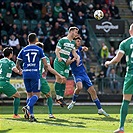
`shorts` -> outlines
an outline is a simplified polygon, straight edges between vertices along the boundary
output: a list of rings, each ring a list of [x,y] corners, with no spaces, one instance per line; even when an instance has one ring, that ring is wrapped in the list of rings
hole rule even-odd
[[[93,85],[90,79],[86,73],[82,73],[84,74],[74,75],[73,74],[74,80],[75,83],[80,82],[82,82],[83,86],[87,91],[89,87],[90,89],[91,85],[92,87]]]
[[[36,78],[38,79],[24,79],[24,83],[26,88],[26,91],[30,93],[31,92],[40,92],[40,79]]]
[[[41,78],[40,82],[41,80],[41,88],[40,88],[42,93],[46,95],[47,94],[50,92],[50,88],[47,81],[46,80],[46,79]]]
[[[132,74],[126,74],[123,87],[123,94],[133,94],[133,76],[130,75]]]
[[[66,65],[66,62],[62,61],[60,63],[57,59],[57,57],[54,61],[54,69],[61,75],[67,78],[68,78],[69,74],[69,65]]]
[[[0,92],[4,93],[5,94],[9,97],[10,97],[16,93],[18,91],[14,88],[16,87],[14,87],[9,83],[11,82],[1,81],[0,82]]]

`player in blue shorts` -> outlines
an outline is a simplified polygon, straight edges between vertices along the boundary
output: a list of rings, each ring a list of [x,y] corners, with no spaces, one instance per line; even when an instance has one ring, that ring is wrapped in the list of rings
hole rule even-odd
[[[80,62],[78,66],[77,67],[76,62],[73,56],[72,55],[71,53],[70,56],[66,63],[68,65],[70,64],[71,69],[73,77],[74,77],[74,80],[76,84],[76,88],[73,95],[72,100],[72,101],[67,108],[69,109],[69,110],[73,108],[79,95],[79,93],[82,89],[83,87],[86,88],[86,89],[90,94],[93,101],[96,105],[98,109],[98,113],[99,115],[103,115],[108,117],[109,116],[102,108],[99,100],[97,96],[97,94],[91,81],[86,72],[85,68],[83,64],[81,53],[82,50],[87,52],[88,48],[84,46],[81,46],[81,39],[82,41],[81,37],[77,36],[79,37],[74,38],[74,39],[76,43],[76,51],[77,53],[80,57]]]
[[[39,62],[42,58],[42,60],[44,64],[44,68],[46,73],[47,73],[47,63],[45,57],[45,55],[42,49],[35,44],[37,40],[37,37],[35,33],[31,33],[28,35],[28,39],[29,45],[23,48],[19,53],[17,59],[16,65],[19,70],[21,69],[21,65],[20,64],[22,60],[23,64],[23,78],[27,93],[27,105],[24,107],[22,109],[25,114],[25,118],[28,117],[29,117],[28,112],[30,112],[30,121],[32,122],[37,121],[34,116],[33,109],[33,107],[37,101],[40,95],[40,77],[39,66]]]

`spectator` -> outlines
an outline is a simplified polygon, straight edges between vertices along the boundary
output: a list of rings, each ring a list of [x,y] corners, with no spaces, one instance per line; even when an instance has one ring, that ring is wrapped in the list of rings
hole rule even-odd
[[[99,94],[103,94],[104,92],[104,87],[105,81],[104,83],[105,78],[104,71],[102,69],[97,77],[98,88],[98,92]]]
[[[115,51],[114,47],[111,47],[109,51],[109,53],[108,60],[109,60],[113,59],[116,54],[115,55]]]
[[[9,35],[14,34],[18,37],[19,35],[19,30],[16,24],[12,24],[14,25],[10,28],[8,33]]]
[[[68,32],[69,26],[69,24],[68,23],[64,23],[63,28],[64,26],[65,31],[65,35],[67,35],[69,31]]]
[[[39,40],[39,41],[43,42],[44,38],[44,37],[46,34],[46,32],[42,26],[41,22],[40,21],[37,25],[37,26],[34,31],[35,31],[36,34]]]
[[[91,67],[89,73],[88,71],[88,75],[93,84],[94,84],[94,82],[96,79],[95,72],[93,67]]]
[[[108,13],[110,17],[110,11],[108,5],[107,6],[106,2],[102,8],[102,10],[104,14],[107,13]]]
[[[94,4],[89,4],[86,12],[86,18],[90,19],[94,19],[94,15],[95,9],[93,5]]]
[[[65,17],[63,15],[61,11],[58,15],[57,20],[55,21],[59,22],[59,23],[62,27],[63,25],[66,21]]]
[[[79,15],[77,14],[80,10],[83,14],[84,16],[86,13],[87,6],[86,5],[83,1],[79,1],[75,7],[74,10],[76,15]]]
[[[22,48],[28,45],[28,41],[27,34],[25,32],[21,37],[20,35],[19,41],[21,49]]]
[[[0,13],[0,22],[1,30],[5,30],[4,19],[4,18],[1,12]]]
[[[79,31],[80,36],[82,37],[82,41],[83,41],[85,46],[88,47],[90,47],[89,40],[89,32],[86,27],[86,25],[82,25],[81,29]]]
[[[65,29],[64,28],[60,26],[58,22],[55,22],[55,24],[53,28],[52,26],[51,35],[55,38],[53,39],[57,42],[60,36],[61,37],[65,35]]]
[[[115,19],[120,19],[119,10],[117,6],[116,6],[114,2],[113,1],[109,7],[110,13],[111,13],[111,17]]]
[[[5,28],[7,32],[10,28],[11,28],[13,24],[13,20],[14,20],[12,15],[9,10],[7,10],[5,17],[4,15]]]
[[[24,9],[26,16],[26,18],[30,20],[35,19],[36,19],[36,16],[34,12],[35,8],[33,6],[32,2],[26,2],[26,6],[25,4]]]
[[[17,7],[16,7],[14,2],[11,2],[8,8],[8,9],[13,16],[14,19],[18,19],[19,18],[18,15],[18,11]]]
[[[75,15],[74,11],[71,10],[71,8],[68,8],[66,14],[66,20],[68,24],[69,22],[70,26],[74,25],[74,21],[76,16]]]
[[[84,14],[80,11],[79,11],[77,16],[76,17],[75,22],[76,26],[80,29],[82,26],[83,25],[85,24],[85,18]]]
[[[71,6],[71,0],[62,0],[62,6],[65,11],[69,9],[68,8],[72,7]]]
[[[22,27],[19,32],[19,35],[22,36],[25,34],[28,35],[29,34],[29,30],[26,24],[25,24],[23,25],[22,26]]]
[[[107,46],[106,46],[104,42],[102,44],[101,54],[102,62],[102,66],[104,64],[107,59],[109,55],[109,51]]]
[[[52,12],[48,14],[47,14],[44,19],[45,21],[50,23],[50,24],[52,27],[55,23],[55,19]]]
[[[50,36],[52,26],[51,26],[49,22],[45,22],[46,35],[45,39],[46,38]]]
[[[54,7],[53,14],[54,12],[54,17],[57,18],[58,14],[61,12],[63,12],[63,9],[59,2],[57,2]]]
[[[13,55],[14,53],[13,57],[14,63],[16,60],[16,58],[21,48],[19,43],[19,39],[17,38],[15,34],[11,34],[13,35],[10,35],[9,42],[9,47],[10,45],[13,49]]]
[[[50,2],[48,2],[50,1],[46,2],[46,4],[42,6],[42,12],[41,10],[42,14],[42,18],[43,18],[47,15],[51,13],[52,13],[52,6]]]
[[[119,93],[120,89],[119,91],[120,87],[119,89],[119,83],[118,78],[119,78],[117,74],[116,73],[114,68],[112,68],[109,75],[110,81],[110,87],[108,88],[110,88],[112,93],[115,93],[116,90],[116,93]]]
[[[8,36],[7,35],[3,35],[1,39],[1,46],[3,50],[4,48],[9,46]]]

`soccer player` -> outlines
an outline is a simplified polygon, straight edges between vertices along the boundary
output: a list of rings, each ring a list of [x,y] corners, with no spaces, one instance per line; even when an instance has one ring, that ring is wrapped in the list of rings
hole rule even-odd
[[[13,97],[14,99],[14,104],[13,102],[14,108],[14,113],[13,118],[20,118],[20,116],[18,114],[18,110],[20,103],[20,95],[14,87],[10,84],[10,79],[12,74],[12,70],[13,71],[18,74],[21,75],[22,73],[21,69],[20,72],[16,67],[15,63],[14,62],[10,60],[12,58],[13,54],[13,49],[10,47],[8,47],[3,50],[4,54],[4,58],[0,59],[0,92],[4,93],[5,94],[9,97]]]
[[[113,132],[116,133],[124,133],[124,125],[126,118],[126,117],[128,113],[128,107],[132,97],[133,93],[133,22],[130,26],[129,32],[130,36],[130,37],[122,41],[119,46],[119,50],[116,55],[111,61],[107,61],[105,62],[105,66],[107,67],[112,64],[115,64],[121,61],[121,60],[125,53],[126,57],[127,67],[127,71],[125,77],[123,89],[123,99],[120,111],[120,125],[118,129]]]
[[[102,108],[99,100],[97,96],[97,94],[91,81],[86,72],[85,68],[83,64],[81,52],[83,49],[83,51],[87,51],[89,49],[85,46],[81,46],[81,40],[82,40],[80,36],[76,37],[74,39],[76,43],[76,51],[80,58],[80,62],[78,66],[77,67],[75,59],[71,53],[70,56],[67,61],[66,64],[68,65],[70,64],[71,69],[73,77],[74,77],[74,80],[76,84],[76,88],[73,95],[72,100],[72,102],[68,105],[67,109],[68,107],[69,110],[73,108],[75,104],[80,92],[83,88],[83,87],[86,88],[86,89],[90,94],[93,101],[96,105],[98,109],[98,113],[99,115],[103,115],[108,117],[109,116]]]
[[[23,48],[19,53],[17,59],[16,65],[19,70],[21,68],[20,64],[22,60],[23,62],[23,78],[27,93],[27,105],[24,107],[22,109],[25,114],[24,113],[25,118],[27,118],[29,117],[28,112],[30,112],[30,119],[28,119],[32,122],[37,121],[34,116],[33,109],[33,107],[37,101],[40,95],[40,79],[39,66],[39,62],[42,58],[42,60],[44,64],[44,68],[46,71],[44,72],[47,72],[47,63],[45,57],[45,55],[43,51],[40,47],[36,46],[37,37],[35,33],[31,33],[28,35],[28,39],[29,45]]]
[[[67,104],[63,101],[64,94],[66,83],[66,81],[69,75],[69,67],[70,66],[66,65],[66,61],[68,58],[70,54],[71,51],[73,55],[76,58],[77,66],[79,62],[80,61],[78,56],[75,51],[75,41],[72,39],[79,34],[78,33],[79,29],[76,27],[70,27],[69,30],[69,32],[67,36],[60,39],[57,44],[55,52],[56,53],[56,57],[54,61],[54,69],[60,74],[66,78],[63,83],[61,83],[61,79],[57,76],[56,77],[55,87],[56,95],[56,102],[60,104],[61,106],[62,107]]]
[[[40,67],[39,67],[41,79],[40,82],[41,80],[41,91],[44,95],[45,93],[45,95],[47,99],[47,104],[48,108],[49,118],[55,118],[52,112],[53,102],[50,92],[50,88],[47,81],[46,80],[46,75],[43,75],[44,71],[45,71],[44,68],[44,63],[43,65],[42,61],[40,61]],[[46,56],[46,60],[48,65],[48,71],[49,71],[53,74],[57,76],[61,79],[62,79],[62,80],[61,83],[63,80],[64,79],[66,78],[62,76],[51,67],[49,58]],[[40,42],[38,42],[35,44],[43,49],[44,44]]]

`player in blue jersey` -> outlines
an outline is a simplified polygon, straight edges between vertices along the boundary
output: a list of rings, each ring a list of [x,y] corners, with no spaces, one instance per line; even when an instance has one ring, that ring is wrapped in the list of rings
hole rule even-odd
[[[25,118],[29,116],[28,113],[29,111],[30,115],[30,119],[28,120],[32,121],[30,122],[37,121],[34,116],[33,109],[34,104],[36,103],[40,95],[40,79],[39,66],[39,62],[42,58],[42,60],[44,64],[44,69],[46,70],[45,72],[47,73],[47,63],[45,57],[45,55],[43,51],[40,47],[36,46],[37,37],[35,33],[31,33],[28,35],[28,39],[29,45],[23,48],[19,53],[17,59],[16,65],[19,70],[21,69],[20,63],[23,62],[23,78],[27,93],[27,105],[21,109],[23,110],[25,114]]]
[[[80,58],[80,62],[78,66],[77,67],[76,62],[73,56],[72,55],[71,53],[70,56],[66,63],[68,65],[70,64],[71,69],[73,77],[74,77],[74,80],[76,84],[76,88],[73,95],[72,100],[72,102],[68,105],[67,109],[68,107],[69,110],[73,108],[79,95],[79,93],[82,89],[83,87],[86,88],[86,89],[90,94],[93,101],[96,105],[98,109],[98,113],[99,115],[103,115],[108,117],[109,116],[102,108],[99,100],[97,96],[97,94],[91,81],[86,72],[85,68],[83,64],[81,53],[82,50],[87,52],[88,48],[84,46],[81,46],[81,39],[82,41],[81,37],[77,36],[79,37],[74,38],[74,39],[76,43],[76,51]]]

